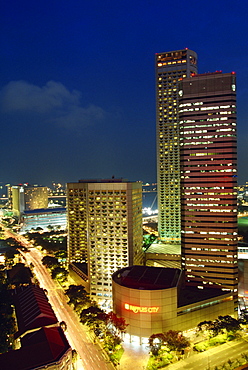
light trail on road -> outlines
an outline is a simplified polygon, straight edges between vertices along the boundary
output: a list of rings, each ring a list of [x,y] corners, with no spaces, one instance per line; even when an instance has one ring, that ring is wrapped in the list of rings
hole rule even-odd
[[[53,280],[46,268],[41,261],[43,257],[42,253],[35,248],[22,236],[10,231],[3,225],[1,225],[4,229],[7,236],[14,238],[27,248],[28,248],[28,252],[24,252],[20,248],[19,251],[28,264],[32,264],[35,275],[40,285],[40,287],[46,290],[48,294],[49,301],[59,321],[65,321],[67,328],[65,334],[72,348],[75,349],[81,360],[77,365],[77,370],[112,370],[115,368],[106,357],[105,359],[106,354],[102,350],[97,344],[93,344],[89,335],[81,323],[78,316],[74,310],[68,305],[66,297],[58,283]]]

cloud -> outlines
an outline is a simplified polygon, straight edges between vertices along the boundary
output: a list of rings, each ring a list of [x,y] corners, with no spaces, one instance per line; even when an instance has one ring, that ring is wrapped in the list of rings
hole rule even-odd
[[[24,115],[30,115],[35,114],[36,118],[39,117],[41,121],[45,121],[54,124],[60,125],[64,127],[70,128],[88,125],[91,125],[104,118],[106,114],[102,108],[94,105],[93,104],[87,107],[83,107],[81,101],[81,92],[74,90],[71,92],[62,84],[58,82],[52,81],[47,82],[45,86],[41,87],[29,83],[25,81],[10,81],[0,92],[0,106],[2,111],[6,113],[18,113]]]
[[[91,125],[103,119],[105,119],[104,118],[106,114],[103,109],[94,105],[90,105],[89,107],[85,108],[78,106],[73,106],[70,110],[65,112],[65,114],[59,114],[56,116],[52,117],[49,121],[56,124],[66,127],[72,127],[70,128],[77,127],[82,125],[86,126]]]

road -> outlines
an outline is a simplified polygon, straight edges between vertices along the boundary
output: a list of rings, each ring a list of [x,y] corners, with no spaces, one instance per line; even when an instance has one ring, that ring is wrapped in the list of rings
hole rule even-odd
[[[65,333],[72,348],[75,349],[80,357],[80,361],[76,370],[113,370],[114,368],[112,364],[108,362],[106,356],[98,345],[93,344],[89,334],[79,320],[77,315],[67,303],[67,299],[63,292],[62,288],[52,280],[46,268],[42,265],[41,260],[43,256],[40,251],[33,247],[23,236],[13,233],[5,227],[7,237],[13,237],[23,244],[22,245],[28,248],[29,252],[24,252],[20,251],[30,265],[31,262],[34,267],[34,272],[37,277],[41,287],[47,290],[49,300],[59,321],[65,321],[67,325],[67,329]],[[213,348],[203,353],[192,354],[187,358],[174,364],[167,366],[167,370],[172,370],[183,369],[187,370],[212,369],[225,363],[229,360],[234,360],[241,357],[241,353],[248,353],[248,336],[247,341],[242,339],[233,341]],[[131,355],[128,360],[129,360],[123,368],[128,369],[133,367],[135,361],[131,360]],[[143,362],[137,370],[144,368]],[[133,358],[135,358],[135,352]]]
[[[42,265],[41,260],[43,256],[41,252],[35,248],[22,236],[14,233],[7,229],[2,225],[4,228],[7,236],[12,237],[21,242],[23,246],[27,247],[29,251],[27,252],[19,251],[23,256],[29,265],[32,263],[33,265],[34,272],[39,282],[40,287],[47,290],[49,301],[59,321],[63,321],[66,323],[67,327],[65,334],[72,348],[76,350],[81,360],[77,365],[77,370],[113,370],[114,368],[101,348],[97,344],[93,344],[90,336],[85,327],[81,324],[77,315],[73,309],[67,304],[67,299],[63,292],[62,288],[53,280],[44,265]]]
[[[213,348],[201,353],[194,354],[187,358],[174,364],[168,366],[167,369],[170,370],[184,369],[187,370],[199,370],[199,368],[203,370],[210,369],[214,369],[218,366],[224,365],[229,360],[233,361],[236,359],[241,359],[242,353],[248,353],[248,344],[245,340],[241,339],[239,340],[235,340]]]

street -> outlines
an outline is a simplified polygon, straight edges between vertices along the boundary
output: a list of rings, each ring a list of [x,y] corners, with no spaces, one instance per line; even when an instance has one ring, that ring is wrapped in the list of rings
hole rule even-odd
[[[53,281],[49,273],[41,261],[43,257],[42,253],[31,245],[23,236],[13,233],[2,225],[4,228],[7,236],[15,238],[24,246],[28,248],[28,252],[19,251],[25,259],[29,265],[32,263],[35,274],[39,282],[41,288],[45,289],[48,294],[49,301],[60,323],[62,321],[66,322],[67,328],[65,334],[72,348],[76,350],[81,360],[77,364],[77,370],[113,370],[114,368],[107,357],[107,356],[97,344],[93,344],[89,334],[87,332],[86,328],[81,324],[77,315],[73,309],[67,304],[67,299],[58,283]]]
[[[170,370],[184,369],[191,370],[199,370],[200,367],[203,370],[209,369],[213,369],[217,366],[224,365],[229,360],[233,361],[238,358],[241,359],[241,353],[248,353],[248,344],[245,340],[241,339],[239,340],[235,340],[213,348],[209,349],[206,351],[201,353],[197,353],[190,356],[189,357],[174,364],[169,365],[167,368]]]
[[[24,237],[14,233],[5,228],[7,236],[15,238],[24,246],[28,248],[29,252],[19,251],[26,260],[29,265],[32,263],[35,275],[39,281],[40,287],[47,290],[49,301],[59,321],[64,321],[67,326],[65,334],[72,348],[76,350],[80,359],[77,363],[77,370],[113,370],[114,367],[98,344],[93,344],[92,340],[88,331],[80,322],[78,317],[74,310],[67,304],[67,298],[64,293],[62,288],[56,281],[52,280],[50,274],[41,261],[43,257],[42,253],[31,245]],[[183,369],[192,370],[198,370],[200,366],[202,370],[213,368],[217,366],[224,365],[229,360],[241,359],[241,354],[244,353],[248,354],[248,337],[247,341],[243,339],[235,340],[213,348],[201,353],[191,353],[188,357],[174,364],[166,367],[171,370]],[[138,355],[137,349],[133,350],[129,348],[126,352],[122,362],[119,368],[128,369],[133,367],[134,363],[138,366],[135,370],[143,369],[148,359],[148,355],[144,355],[142,352]]]

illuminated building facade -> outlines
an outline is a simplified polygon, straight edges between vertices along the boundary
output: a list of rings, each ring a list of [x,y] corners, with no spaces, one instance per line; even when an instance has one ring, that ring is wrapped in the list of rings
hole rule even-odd
[[[106,306],[112,303],[112,274],[120,268],[128,266],[131,264],[142,264],[143,253],[142,250],[143,236],[142,227],[142,185],[138,182],[130,182],[120,179],[111,179],[107,180],[81,180],[77,183],[67,183],[68,234],[68,252],[70,268],[78,273],[80,264],[84,270],[85,280],[89,281],[89,290],[91,298]]]
[[[158,267],[138,266],[131,266],[117,271],[113,275],[113,311],[120,317],[124,318],[128,325],[126,331],[130,341],[137,339],[142,343],[147,343],[148,338],[153,334],[159,333],[163,333],[169,330],[184,331],[194,328],[201,322],[207,320],[215,320],[218,316],[229,315],[233,315],[234,311],[234,305],[233,292],[226,292],[219,288],[212,288],[206,287],[202,289],[195,287],[184,286],[183,279],[183,275],[180,269]]]
[[[48,208],[48,192],[47,187],[40,186],[19,185],[15,186],[12,186],[11,190],[12,198],[12,207],[14,215],[19,217],[24,210],[31,210],[44,208]]]
[[[185,270],[187,284],[197,285],[210,284],[216,284],[236,292],[238,280],[237,245],[237,179],[236,175],[237,157],[236,130],[236,78],[235,73],[226,73],[217,72],[197,75],[181,80],[179,90],[180,100],[179,104],[181,163],[181,181],[182,195],[181,199],[182,207],[181,213],[182,225],[182,266]]]
[[[45,231],[49,231],[51,227],[58,230],[65,230],[67,226],[66,208],[55,207],[57,208],[38,209],[36,210],[23,211],[21,218],[21,232],[28,232],[32,230],[36,230],[37,228],[41,228]]]
[[[193,73],[197,73],[197,54],[193,51],[186,49],[182,50],[160,53],[156,54],[156,130],[157,154],[158,211],[159,213],[158,229],[160,240],[166,243],[170,243],[179,244],[181,239],[180,216],[181,212],[180,205],[180,157],[179,134],[178,107],[178,83],[181,78],[189,77]]]

